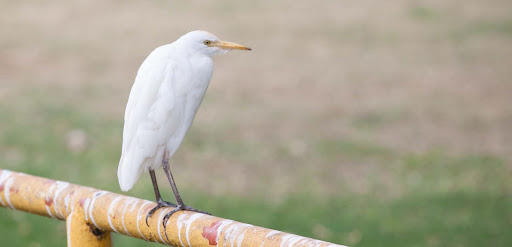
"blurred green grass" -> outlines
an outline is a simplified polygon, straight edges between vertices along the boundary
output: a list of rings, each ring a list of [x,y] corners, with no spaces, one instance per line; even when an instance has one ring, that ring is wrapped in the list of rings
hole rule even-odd
[[[389,181],[376,181],[369,191],[361,193],[348,190],[340,196],[329,196],[309,187],[307,180],[293,192],[274,202],[260,195],[242,196],[227,194],[211,195],[187,186],[182,193],[189,204],[209,211],[215,215],[253,224],[352,246],[512,246],[512,236],[508,233],[512,221],[510,176],[505,162],[498,157],[484,154],[463,155],[453,156],[440,150],[418,153],[400,151],[366,142],[321,140],[314,145],[312,155],[334,162],[341,155],[355,165],[367,159],[380,164],[377,171],[386,171]],[[4,105],[0,107],[0,117],[3,124],[0,130],[1,163],[3,168],[118,192],[115,171],[119,156],[122,122],[89,113],[71,105],[44,99],[46,95],[31,95],[34,102],[15,111]],[[61,246],[65,244],[65,223],[6,209],[0,209],[0,231],[4,242],[20,246]],[[90,136],[88,148],[80,153],[71,153],[66,144],[66,133],[74,129],[81,129]],[[152,244],[115,234],[114,241],[119,246],[144,246]],[[151,186],[145,181],[138,185],[132,195],[152,200]],[[236,145],[226,145],[220,149],[232,150],[234,156],[241,151]],[[344,190],[343,181],[331,183],[335,190]],[[197,147],[196,141],[187,143],[185,148]],[[397,192],[397,194],[383,193],[387,189]],[[214,184],[219,178],[212,178],[208,183]],[[197,149],[191,152],[202,152],[201,147]],[[28,115],[32,121],[26,121]],[[342,174],[330,174],[335,177]]]
[[[26,1],[6,1],[0,10],[0,167],[27,173],[118,192],[116,172],[121,147],[122,113],[136,69],[152,48],[171,41],[185,32],[196,29],[209,30],[223,38],[251,46],[255,51],[216,58],[215,72],[205,100],[185,141],[171,162],[176,180],[186,203],[219,216],[351,246],[511,246],[512,212],[512,165],[512,110],[510,103],[512,61],[510,1],[483,2],[479,1],[361,1],[203,1],[186,4],[166,1],[112,1],[56,1],[45,3]],[[65,223],[2,208],[0,212],[0,238],[6,246],[61,246],[65,244]],[[128,195],[153,200],[149,177],[145,175]],[[153,246],[157,245],[114,234],[116,246]],[[86,138],[85,146],[77,149],[70,147],[71,133],[82,133]],[[158,174],[164,197],[172,198],[163,175]]]

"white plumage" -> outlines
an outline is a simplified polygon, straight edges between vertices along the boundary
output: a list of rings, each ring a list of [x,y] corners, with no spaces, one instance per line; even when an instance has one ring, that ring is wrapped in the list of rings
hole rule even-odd
[[[205,31],[194,31],[184,35],[173,43],[156,48],[145,60],[139,69],[126,106],[123,136],[122,154],[118,169],[118,177],[120,186],[123,191],[127,191],[131,189],[143,173],[149,169],[154,170],[161,167],[165,151],[169,159],[177,151],[191,125],[209,84],[213,70],[212,56],[225,52],[232,49],[247,50],[251,49],[234,43],[222,41],[212,34]]]

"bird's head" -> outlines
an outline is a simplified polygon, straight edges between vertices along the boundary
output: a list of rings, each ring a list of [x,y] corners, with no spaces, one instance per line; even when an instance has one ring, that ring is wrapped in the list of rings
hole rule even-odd
[[[201,53],[208,56],[213,56],[226,53],[231,50],[250,50],[252,49],[239,44],[231,42],[219,40],[216,36],[208,32],[204,31],[192,31],[182,36],[177,40],[184,46],[188,48]]]

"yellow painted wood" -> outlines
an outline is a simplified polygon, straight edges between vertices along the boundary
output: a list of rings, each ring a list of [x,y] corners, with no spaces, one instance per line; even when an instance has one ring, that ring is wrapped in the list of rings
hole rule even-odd
[[[161,208],[149,220],[149,227],[145,222],[145,218],[150,209],[156,206],[154,202],[121,195],[110,192],[49,179],[0,169],[0,205],[5,207],[50,217],[62,220],[66,220],[68,229],[68,246],[110,246],[111,240],[110,231],[150,241],[177,246],[242,246],[251,247],[274,246],[298,246],[335,247],[339,245],[251,225],[217,217],[193,212],[181,211],[172,215],[167,223],[167,238],[162,225],[162,218],[173,208]]]
[[[105,231],[101,231],[87,223],[85,219],[83,211],[76,210],[67,216],[66,220],[67,236],[67,247],[109,247],[112,245],[111,232]]]

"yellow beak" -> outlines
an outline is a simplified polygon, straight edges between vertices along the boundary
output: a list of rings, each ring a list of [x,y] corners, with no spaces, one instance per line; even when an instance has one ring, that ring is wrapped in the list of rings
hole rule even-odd
[[[223,49],[232,50],[234,49],[239,50],[252,50],[252,49],[236,43],[225,41],[219,41],[214,43],[210,46],[214,46],[219,47]]]

